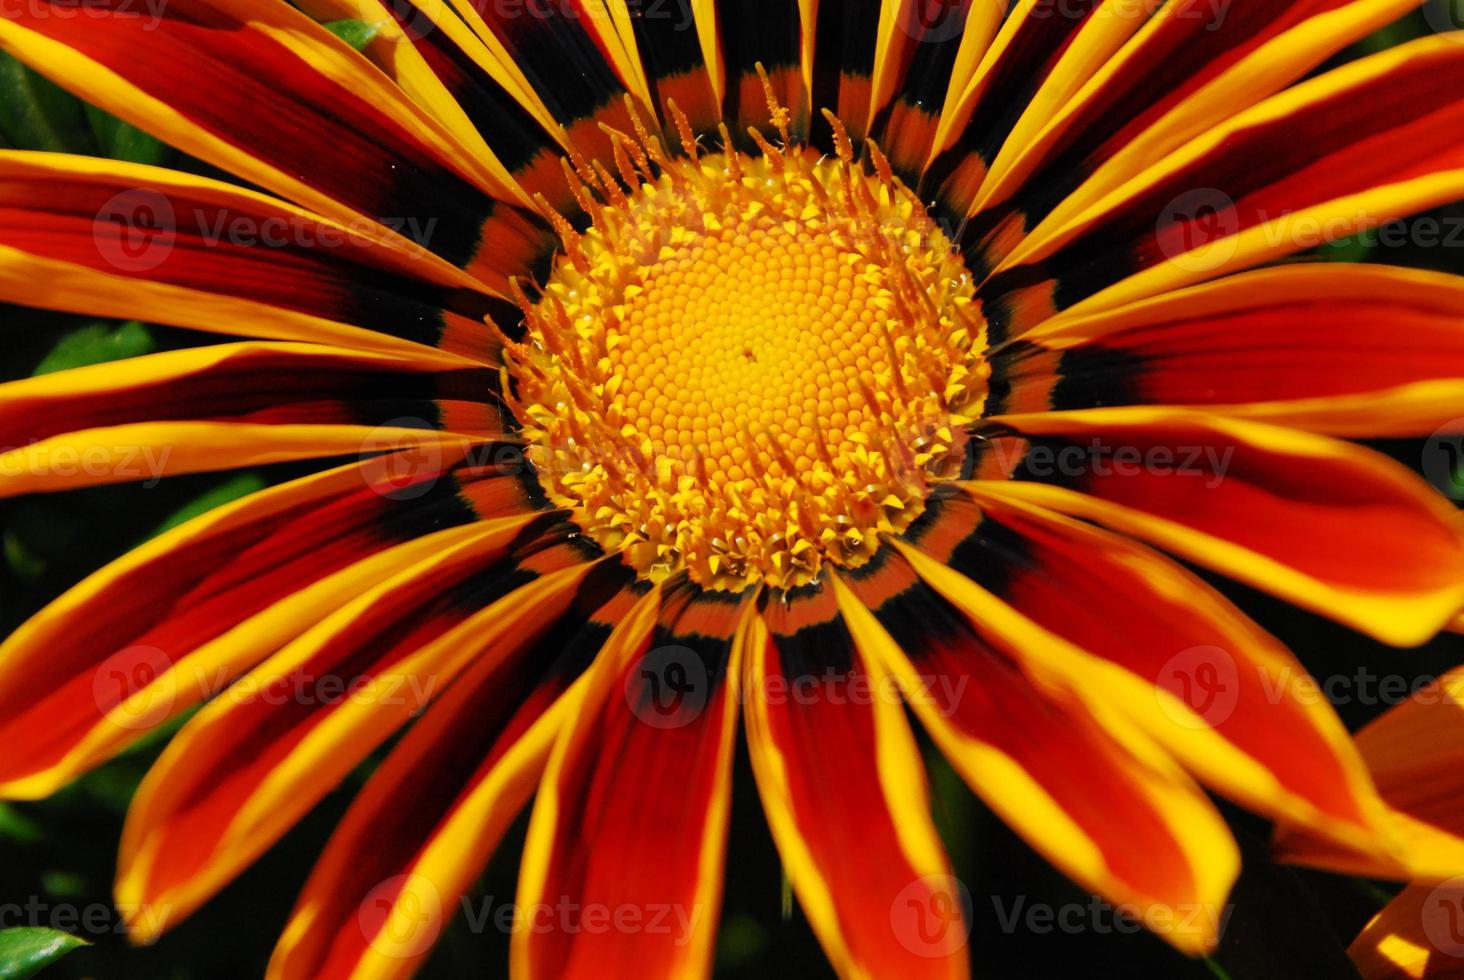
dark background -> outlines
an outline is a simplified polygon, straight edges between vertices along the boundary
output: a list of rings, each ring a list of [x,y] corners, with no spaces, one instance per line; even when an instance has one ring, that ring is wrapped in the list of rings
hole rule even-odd
[[[977,977],[1081,975],[1096,978],[1327,978],[1353,975],[1343,951],[1347,941],[1397,886],[1280,867],[1268,862],[1264,822],[1226,807],[1247,858],[1222,946],[1212,961],[1188,960],[1148,934],[1108,930],[1111,914],[1076,932],[1003,929],[1002,920],[1018,907],[1088,905],[1090,897],[1067,882],[978,802],[938,754],[928,750],[937,821],[959,876],[972,892],[970,954]],[[40,909],[0,925],[62,925],[94,943],[52,966],[43,976],[207,980],[259,977],[309,868],[362,778],[360,774],[329,797],[271,853],[201,911],[148,949],[129,948],[109,904],[115,852],[126,806],[157,745],[134,750],[46,802],[0,805],[0,911],[8,903]],[[170,524],[287,476],[288,469],[170,479],[155,488],[104,488],[0,502],[0,634],[6,633],[71,584]],[[717,971],[722,979],[832,975],[795,902],[790,902],[744,753],[737,770]],[[0,146],[69,151],[207,170],[87,108],[0,55]],[[185,330],[95,321],[0,305],[0,375],[4,380],[199,342]],[[1368,672],[1420,679],[1464,662],[1464,637],[1444,636],[1420,650],[1398,651],[1234,585],[1215,582],[1290,646],[1319,679]],[[506,974],[508,936],[492,929],[475,934],[460,915],[421,975],[428,978],[493,977]],[[1452,245],[1370,248],[1344,241],[1321,251],[1324,258],[1395,263],[1464,272],[1464,234]],[[524,820],[519,821],[471,899],[496,906],[512,900]],[[1426,33],[1429,27],[1420,14],[1349,51],[1341,61]],[[1417,469],[1422,442],[1398,441],[1378,446]],[[1355,729],[1384,706],[1347,704],[1338,708]],[[1464,207],[1455,206],[1421,218],[1464,229]],[[50,919],[64,908],[87,916],[85,924]]]

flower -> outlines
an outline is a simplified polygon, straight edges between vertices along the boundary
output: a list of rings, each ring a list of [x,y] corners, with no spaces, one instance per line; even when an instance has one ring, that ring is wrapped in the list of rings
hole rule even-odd
[[[1464,65],[1464,43],[1444,33],[1305,78],[1349,43],[1408,11],[1406,0],[1259,3],[919,2],[506,2],[136,0],[31,0],[0,19],[0,46],[88,100],[239,180],[25,151],[0,153],[0,301],[212,331],[220,341],[0,387],[0,495],[292,461],[334,464],[194,518],[83,581],[0,647],[0,795],[40,797],[195,707],[140,788],[125,828],[116,894],[144,942],[197,908],[403,728],[321,857],[272,960],[271,977],[404,976],[420,965],[448,912],[532,796],[512,965],[518,976],[704,975],[715,934],[738,723],[793,891],[835,968],[845,977],[966,974],[961,890],[934,831],[907,707],[979,795],[1057,867],[1192,954],[1212,948],[1239,857],[1202,785],[1367,866],[1407,874],[1410,858],[1358,752],[1297,661],[1179,559],[1401,646],[1424,642],[1464,608],[1464,541],[1454,508],[1407,469],[1347,439],[1454,433],[1464,384],[1464,281],[1424,271],[1276,260],[1464,195],[1464,96],[1439,84]],[[375,28],[360,53],[318,23],[345,18]]]

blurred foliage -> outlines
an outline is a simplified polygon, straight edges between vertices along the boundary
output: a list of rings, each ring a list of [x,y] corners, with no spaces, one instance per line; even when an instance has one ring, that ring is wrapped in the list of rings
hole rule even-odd
[[[0,930],[0,949],[0,980],[47,966],[46,977],[229,980],[259,977],[305,875],[369,766],[324,800],[284,841],[194,916],[149,948],[129,948],[109,895],[121,822],[138,782],[179,720],[48,800],[0,805]],[[1087,906],[1090,900],[988,811],[938,753],[927,746],[935,820],[960,879],[970,885],[973,965],[977,977],[1082,975],[1091,978],[1332,978],[1352,975],[1343,951],[1346,941],[1387,898],[1393,887],[1271,865],[1264,854],[1268,828],[1253,816],[1225,807],[1245,851],[1245,865],[1223,944],[1212,961],[1189,961],[1149,934],[1091,930],[1076,933],[1013,931],[1004,915],[1015,903]],[[157,533],[298,472],[284,467],[244,473],[167,479],[155,487],[106,487],[0,502],[0,635],[10,630],[82,577]],[[733,980],[772,976],[820,977],[832,974],[796,903],[785,903],[786,879],[767,830],[744,749],[736,765],[725,903],[716,956],[717,976]],[[0,53],[0,146],[89,154],[227,177],[90,106]],[[110,322],[0,305],[7,343],[0,354],[0,380],[15,379],[221,339],[137,322]],[[1397,654],[1341,627],[1235,585],[1215,582],[1298,652],[1315,673],[1349,672],[1362,663],[1398,663]],[[466,916],[456,917],[422,976],[431,978],[494,977],[506,972],[508,936],[497,929],[473,930]],[[1314,257],[1338,261],[1377,261],[1464,272],[1463,248],[1425,248],[1405,234],[1396,245],[1347,240],[1319,248]],[[507,836],[470,901],[478,911],[512,900],[526,821],[522,817]],[[1447,637],[1409,656],[1407,670],[1434,674],[1464,660],[1464,640]],[[1429,26],[1419,14],[1359,44],[1320,70],[1426,33]],[[375,29],[357,20],[326,25],[358,50],[371,42]],[[1377,446],[1412,465],[1419,457],[1417,444],[1400,442]],[[1415,219],[1464,221],[1464,208],[1455,206]],[[1343,710],[1344,720],[1355,729],[1369,713],[1354,706]],[[90,946],[49,931],[54,925],[80,930]],[[62,921],[79,912],[93,915],[84,928]]]

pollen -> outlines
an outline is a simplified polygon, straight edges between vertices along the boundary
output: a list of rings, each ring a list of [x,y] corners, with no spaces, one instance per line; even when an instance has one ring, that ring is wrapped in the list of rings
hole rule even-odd
[[[591,224],[583,233],[555,215],[563,251],[536,300],[519,291],[526,331],[505,353],[505,386],[544,490],[591,537],[655,581],[682,570],[706,587],[795,586],[815,579],[827,563],[853,568],[871,559],[883,535],[900,531],[919,516],[934,485],[959,475],[966,449],[965,426],[981,412],[986,393],[985,328],[970,275],[952,244],[915,195],[894,176],[877,146],[868,143],[861,162],[833,116],[838,155],[824,158],[784,140],[776,147],[752,130],[761,155],[738,153],[724,129],[722,152],[705,152],[682,126],[680,153],[673,157],[638,124],[636,134],[613,133],[619,174],[577,162],[565,170]]]

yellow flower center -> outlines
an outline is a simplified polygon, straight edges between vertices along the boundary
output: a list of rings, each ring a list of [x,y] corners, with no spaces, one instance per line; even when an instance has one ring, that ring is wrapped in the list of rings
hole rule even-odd
[[[964,424],[979,415],[985,397],[984,328],[970,275],[944,234],[872,146],[872,173],[857,165],[841,131],[839,159],[821,159],[800,148],[763,146],[763,155],[705,154],[683,133],[685,156],[670,160],[653,137],[619,138],[621,181],[582,165],[572,183],[594,224],[583,236],[558,221],[565,249],[536,304],[523,297],[528,333],[506,353],[507,385],[543,487],[603,547],[620,552],[647,577],[657,580],[683,568],[703,585],[734,589],[758,582],[787,587],[812,581],[826,562],[857,567],[876,551],[880,534],[900,531],[919,515],[933,483],[956,476],[965,453]]]

